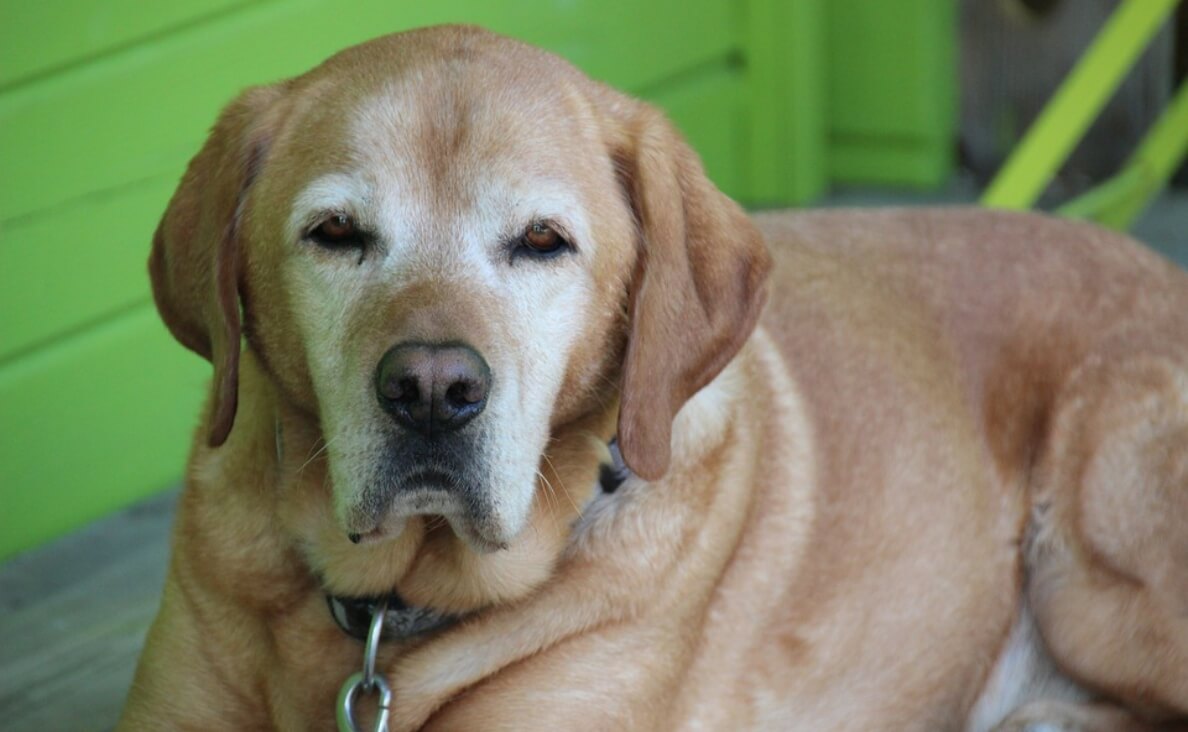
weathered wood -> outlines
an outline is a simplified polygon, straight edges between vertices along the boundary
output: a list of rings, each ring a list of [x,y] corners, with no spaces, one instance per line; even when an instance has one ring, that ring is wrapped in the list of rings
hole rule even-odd
[[[148,625],[156,611],[168,557],[168,536],[177,494],[173,490],[95,523],[78,532],[0,565],[0,719],[8,732],[59,730],[111,730],[118,718]]]

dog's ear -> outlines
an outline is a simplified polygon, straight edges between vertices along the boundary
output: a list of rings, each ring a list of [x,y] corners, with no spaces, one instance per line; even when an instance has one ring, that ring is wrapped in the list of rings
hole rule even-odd
[[[239,296],[240,259],[238,229],[241,205],[264,155],[276,118],[271,112],[282,93],[278,86],[248,89],[224,109],[201,151],[192,159],[156,230],[148,265],[155,303],[170,332],[185,346],[212,362],[214,370],[215,405],[210,424],[209,445],[220,446],[228,437],[236,413],[241,331]]]
[[[699,159],[664,115],[648,105],[635,103],[627,121],[626,134],[619,139],[615,162],[641,230],[639,258],[630,288],[630,328],[624,364],[618,431],[619,444],[626,464],[641,477],[653,480],[662,477],[669,467],[672,421],[684,403],[718,374],[742,346],[753,329],[765,299],[767,275],[772,264],[762,236],[742,209],[709,181]]]

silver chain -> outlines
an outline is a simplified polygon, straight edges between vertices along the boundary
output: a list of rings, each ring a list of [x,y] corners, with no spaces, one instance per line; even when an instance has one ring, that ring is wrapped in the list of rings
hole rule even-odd
[[[385,598],[375,606],[366,640],[362,670],[353,674],[347,678],[340,690],[336,710],[336,716],[339,732],[361,732],[354,718],[354,703],[360,693],[369,694],[374,692],[377,697],[377,712],[371,732],[387,732],[392,700],[392,690],[383,675],[376,673],[375,664],[380,638],[388,603]]]

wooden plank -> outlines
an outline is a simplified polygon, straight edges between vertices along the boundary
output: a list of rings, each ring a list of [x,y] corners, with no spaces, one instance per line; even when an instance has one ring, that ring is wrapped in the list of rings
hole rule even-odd
[[[647,96],[665,110],[701,157],[709,176],[717,186],[729,195],[736,197],[746,194],[746,168],[742,154],[744,130],[743,88],[744,78],[741,68],[724,59],[721,63],[704,68],[699,73],[647,91]]]
[[[44,730],[110,731],[118,718],[147,628],[157,608],[167,563],[169,533],[177,492],[170,491],[105,519],[46,546],[24,554],[0,565],[0,716],[7,732],[40,732]]]
[[[826,150],[825,50],[824,46],[825,10],[820,0],[751,0],[745,4],[744,41],[747,69],[747,131],[742,152],[748,167],[747,187],[744,196],[749,203],[766,206],[802,203],[815,199],[825,191],[828,181]]]
[[[830,140],[862,141],[862,149],[870,153],[869,159],[846,150],[831,151],[830,174],[839,179],[857,182],[896,182],[896,169],[883,162],[901,160],[915,148],[921,159],[911,167],[916,171],[903,182],[939,184],[950,171],[956,117],[955,50],[956,27],[955,4],[949,0],[890,0],[876,4],[862,0],[830,0],[826,5],[828,84],[828,123]],[[937,159],[948,161],[936,168],[934,164]]]
[[[0,559],[59,534],[173,483],[180,476],[210,372],[209,364],[180,347],[167,333],[152,307],[148,303],[84,333],[0,368],[0,503]]]
[[[0,71],[0,89],[113,50],[244,4],[251,0],[172,0],[168,2],[145,2],[141,0],[0,0]]]
[[[833,180],[841,183],[934,188],[947,179],[952,169],[952,155],[947,146],[929,143],[916,138],[893,138],[889,136],[880,136],[876,138],[835,135],[830,138],[829,151],[830,173]]]
[[[829,118],[831,130],[857,134],[919,135],[950,127],[953,114],[951,103],[953,48],[956,28],[955,13],[950,0],[896,0],[873,4],[864,0],[833,0],[827,4],[827,56],[829,67]]]
[[[0,96],[0,221],[54,208],[66,200],[182,169],[221,107],[243,86],[280,79],[304,71],[336,50],[384,32],[443,21],[466,20],[523,36],[526,40],[556,49],[595,76],[630,89],[638,89],[730,51],[734,37],[728,0],[690,4],[669,0],[638,4],[631,0],[576,0],[566,3],[493,2],[480,4],[457,0],[395,6],[386,0],[339,3],[326,0],[291,0],[257,5],[120,52]]]
[[[146,261],[155,225],[177,181],[172,175],[144,181],[99,197],[91,197],[52,216],[27,217],[0,230],[0,312],[25,315],[0,319],[0,363],[49,340],[146,301],[149,295]]]

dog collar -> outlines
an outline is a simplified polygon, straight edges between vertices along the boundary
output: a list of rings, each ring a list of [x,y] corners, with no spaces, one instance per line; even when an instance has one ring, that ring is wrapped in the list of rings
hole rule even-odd
[[[366,639],[374,612],[383,599],[387,599],[387,608],[384,614],[382,633],[385,638],[403,640],[441,629],[454,623],[461,617],[427,608],[410,606],[395,594],[384,597],[344,597],[326,594],[327,604],[334,621],[345,633],[361,641]]]
[[[604,493],[614,493],[631,474],[622,457],[616,437],[611,439],[608,445],[611,462],[601,464],[599,472],[599,485]]]

